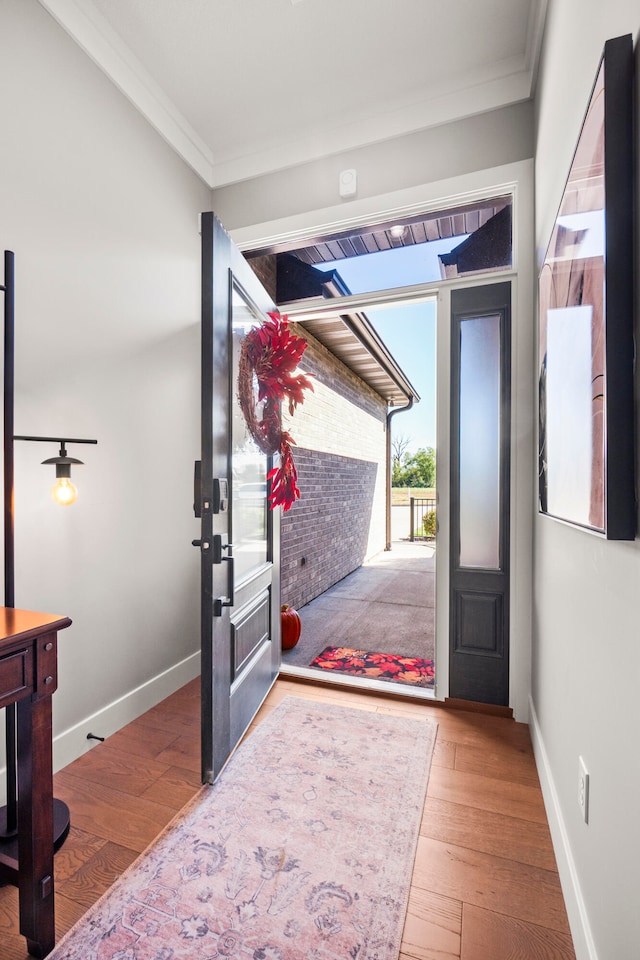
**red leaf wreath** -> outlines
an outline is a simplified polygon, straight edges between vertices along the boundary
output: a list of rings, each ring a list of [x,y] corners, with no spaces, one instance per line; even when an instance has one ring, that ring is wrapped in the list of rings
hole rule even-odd
[[[281,428],[281,403],[287,399],[289,412],[292,416],[297,405],[304,402],[304,390],[314,389],[309,377],[296,371],[308,343],[302,338],[290,332],[288,317],[269,312],[269,320],[250,330],[244,338],[241,345],[238,380],[238,400],[250,433],[262,451],[269,456],[280,451],[280,465],[268,472],[267,479],[272,479],[271,492],[269,498],[271,510],[280,504],[286,513],[300,495],[291,445],[296,443],[289,433]],[[254,390],[254,376],[257,381],[258,389],[257,404],[263,403],[262,418],[258,420]]]

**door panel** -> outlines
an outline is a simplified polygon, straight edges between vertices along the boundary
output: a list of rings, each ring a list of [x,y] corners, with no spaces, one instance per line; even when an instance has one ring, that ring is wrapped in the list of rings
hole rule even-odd
[[[449,696],[505,706],[509,700],[509,636],[510,346],[510,315],[511,287],[509,282],[451,291],[451,467],[450,630]]]
[[[270,591],[266,591],[257,598],[256,604],[251,609],[242,612],[242,617],[231,623],[232,633],[233,669],[232,681],[236,680],[250,660],[269,639]]]
[[[254,716],[278,674],[280,652],[279,514],[268,509],[266,476],[273,462],[258,449],[247,428],[237,400],[238,361],[243,338],[251,327],[260,323],[274,306],[243,257],[212,213],[202,215],[202,461],[196,472],[196,514],[201,517],[201,588],[202,782],[213,782]]]

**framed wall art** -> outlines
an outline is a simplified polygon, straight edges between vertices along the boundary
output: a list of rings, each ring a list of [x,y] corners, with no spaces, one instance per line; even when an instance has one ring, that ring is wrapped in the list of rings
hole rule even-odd
[[[630,540],[635,538],[633,340],[633,161],[632,134],[633,48],[630,34],[606,42],[539,279],[539,506],[541,513],[596,532],[610,539]]]

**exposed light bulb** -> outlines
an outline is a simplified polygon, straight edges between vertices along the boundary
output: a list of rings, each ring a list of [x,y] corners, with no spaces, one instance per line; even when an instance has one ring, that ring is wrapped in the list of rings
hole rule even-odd
[[[78,490],[68,477],[59,477],[51,490],[51,496],[55,503],[62,506],[70,505],[74,503],[78,495]]]
[[[401,224],[391,226],[390,231],[391,235],[396,239],[400,239],[403,238],[406,232],[406,226]]]

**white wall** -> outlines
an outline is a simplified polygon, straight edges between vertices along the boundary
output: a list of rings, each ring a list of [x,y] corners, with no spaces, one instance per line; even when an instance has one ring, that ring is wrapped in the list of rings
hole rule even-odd
[[[0,9],[2,116],[0,135],[0,247],[16,251],[16,433],[96,438],[99,446],[73,447],[68,451],[86,462],[75,471],[81,496],[72,508],[57,508],[48,497],[54,470],[38,464],[58,451],[44,444],[16,443],[16,606],[68,615],[74,624],[59,636],[59,689],[54,698],[55,764],[61,766],[87,747],[86,732],[105,735],[198,672],[199,624],[199,556],[190,543],[198,528],[192,513],[192,463],[199,453],[199,334],[200,246],[197,213],[210,207],[210,191],[169,148],[35,0],[1,0]]]
[[[613,543],[540,516],[535,521],[533,678],[534,736],[578,960],[636,960],[640,955],[640,831],[637,807],[640,794],[640,752],[637,745],[640,660],[640,543]],[[537,124],[536,171],[536,241],[539,262],[544,254],[605,40],[631,32],[635,41],[640,23],[640,8],[635,0],[552,0],[549,9],[536,104]],[[578,757],[583,756],[591,778],[589,825],[583,824],[577,799]]]
[[[213,191],[214,209],[228,230],[290,216],[305,211],[319,210],[339,203],[339,172],[353,167],[357,172],[357,200],[451,178],[460,175],[527,159],[533,156],[533,119],[531,103],[522,103],[391,140],[353,150],[218,189]],[[341,201],[346,213],[353,205],[353,198]]]

